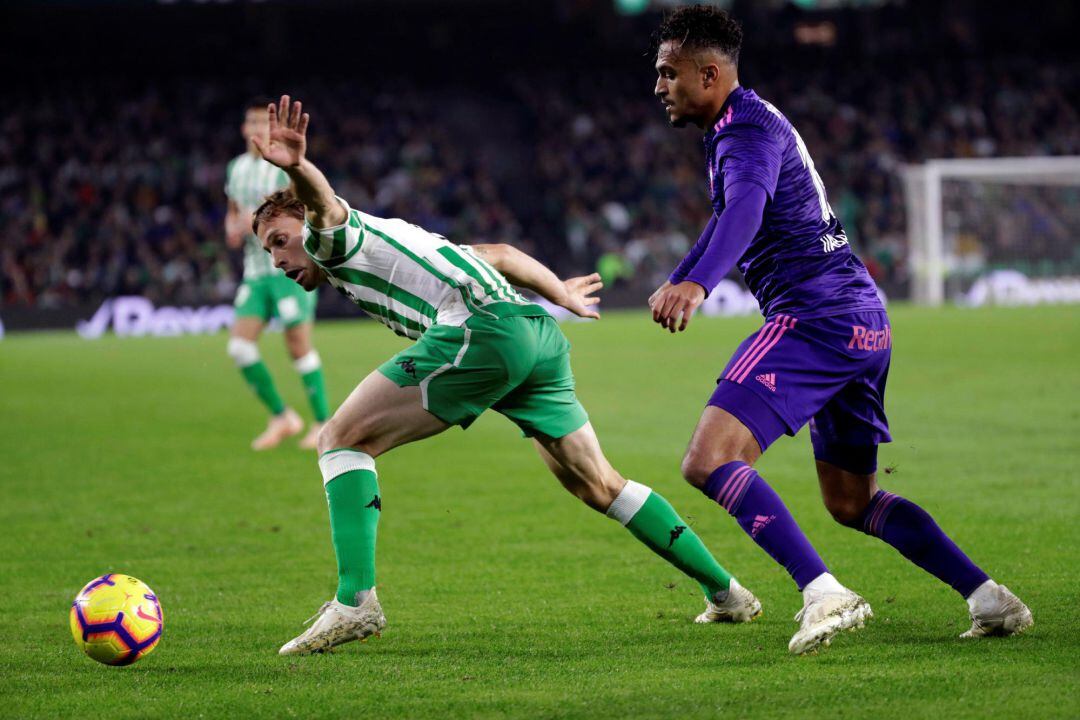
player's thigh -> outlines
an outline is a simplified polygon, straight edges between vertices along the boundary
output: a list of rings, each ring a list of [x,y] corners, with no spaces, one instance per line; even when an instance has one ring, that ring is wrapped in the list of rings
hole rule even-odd
[[[753,465],[762,453],[754,434],[740,418],[720,407],[710,405],[705,408],[694,430],[682,462],[682,472],[685,479],[697,487],[702,487],[716,468],[729,462],[738,461]]]
[[[253,342],[257,341],[260,336],[265,324],[262,320],[256,317],[236,317],[230,331],[230,337],[237,338]]]
[[[401,387],[377,371],[373,371],[357,386],[336,411],[320,433],[319,453],[342,447],[357,448],[374,457],[398,446],[435,435],[450,426],[423,408],[419,388],[415,386]]]
[[[534,441],[542,457],[549,468],[569,491],[597,509],[606,509],[622,489],[626,481],[611,465],[604,454],[591,423],[586,422],[583,426],[568,434],[558,438],[541,435],[535,437]]]

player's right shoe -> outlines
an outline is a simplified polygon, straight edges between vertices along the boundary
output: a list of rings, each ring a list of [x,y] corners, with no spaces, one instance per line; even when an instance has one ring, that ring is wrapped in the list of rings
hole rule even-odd
[[[743,623],[750,622],[761,614],[761,603],[750,591],[740,585],[736,580],[732,578],[726,596],[721,598],[719,594],[711,599],[706,598],[706,610],[695,618],[695,622],[700,624],[725,622],[734,623]]]
[[[994,583],[988,590],[985,597],[971,608],[972,627],[959,637],[964,638],[972,638],[992,636],[1006,636],[1018,634],[1033,626],[1034,622],[1030,609],[1014,594],[1007,587]]]
[[[299,434],[303,429],[304,423],[298,414],[290,408],[278,415],[272,416],[269,421],[266,430],[253,440],[251,444],[252,449],[258,451],[269,449],[277,446],[286,438]]]
[[[345,605],[334,599],[323,604],[318,613],[307,620],[314,623],[304,633],[282,646],[279,651],[279,655],[305,655],[329,651],[334,647],[349,642],[357,640],[363,641],[371,635],[378,636],[386,625],[386,620],[373,588],[359,607]]]
[[[859,595],[845,588],[840,592],[811,593],[805,598],[804,607],[795,615],[795,620],[801,623],[800,628],[789,641],[789,651],[794,654],[802,654],[823,645],[828,646],[835,635],[844,630],[852,630],[863,627],[866,621],[873,615],[870,605]]]

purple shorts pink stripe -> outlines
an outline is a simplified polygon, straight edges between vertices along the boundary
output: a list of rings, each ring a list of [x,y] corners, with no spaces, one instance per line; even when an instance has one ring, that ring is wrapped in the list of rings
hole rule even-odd
[[[891,355],[891,331],[887,314],[880,310],[811,318],[778,315],[767,320],[761,328],[742,341],[726,366],[708,403],[732,414],[751,431],[763,451],[782,434],[794,434],[812,418],[816,453],[823,447],[872,447],[891,440],[884,408],[884,395]]]
[[[787,315],[778,315],[762,327],[755,339],[739,358],[734,362],[722,379],[741,383],[760,362],[764,357],[780,340],[787,331],[795,326],[797,319]]]

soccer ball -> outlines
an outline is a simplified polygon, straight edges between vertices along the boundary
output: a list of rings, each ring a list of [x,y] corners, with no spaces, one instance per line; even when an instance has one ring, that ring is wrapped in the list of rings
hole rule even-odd
[[[149,587],[136,578],[121,574],[107,574],[88,583],[76,596],[70,612],[70,626],[75,642],[88,656],[101,663],[112,665],[128,665],[151,652],[159,642],[163,627],[163,616],[161,606],[156,596]]]

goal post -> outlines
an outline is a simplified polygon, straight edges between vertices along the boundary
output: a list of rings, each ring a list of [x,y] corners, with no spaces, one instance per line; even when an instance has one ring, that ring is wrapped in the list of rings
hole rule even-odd
[[[1041,282],[1073,278],[1068,294],[1074,294],[1080,281],[1080,156],[966,159],[935,159],[901,168],[905,197],[912,300],[920,304],[939,305],[946,300],[963,301],[976,283],[999,270]]]

